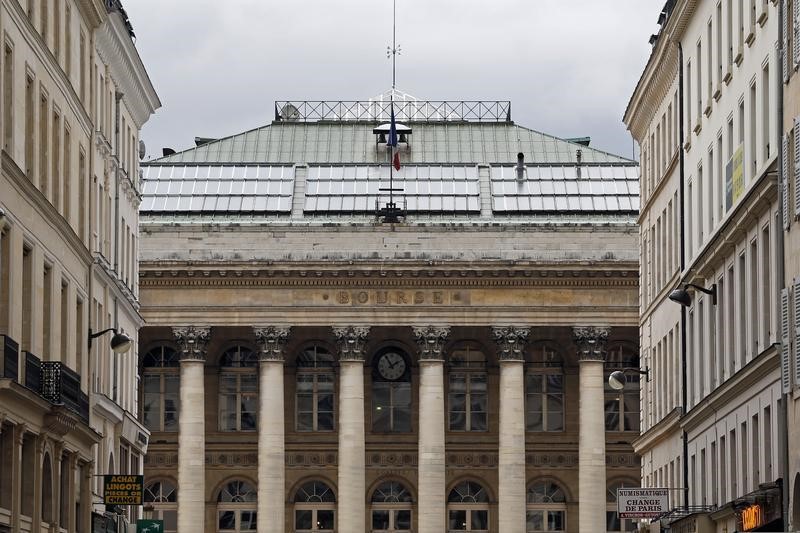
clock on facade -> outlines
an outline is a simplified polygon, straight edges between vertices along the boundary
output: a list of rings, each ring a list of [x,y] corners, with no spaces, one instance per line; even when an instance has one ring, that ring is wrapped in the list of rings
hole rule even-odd
[[[405,374],[406,368],[406,363],[405,359],[401,354],[394,352],[387,352],[380,356],[377,363],[378,374],[384,379],[392,381],[400,378]]]

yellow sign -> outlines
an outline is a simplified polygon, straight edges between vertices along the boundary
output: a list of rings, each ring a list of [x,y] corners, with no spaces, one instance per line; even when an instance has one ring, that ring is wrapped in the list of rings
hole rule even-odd
[[[726,206],[726,210],[730,209],[733,205],[742,195],[744,191],[744,154],[743,145],[740,145],[734,152],[731,158],[728,162],[725,169],[726,175]]]
[[[103,503],[107,505],[142,505],[143,486],[144,476],[138,475],[104,475],[104,488]]]
[[[742,529],[748,531],[758,528],[764,524],[764,516],[762,507],[757,504],[745,508],[741,511]]]

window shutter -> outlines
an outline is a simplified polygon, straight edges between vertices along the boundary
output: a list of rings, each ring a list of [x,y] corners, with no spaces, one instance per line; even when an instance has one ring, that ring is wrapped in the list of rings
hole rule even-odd
[[[794,188],[794,212],[795,216],[800,215],[800,117],[795,117],[794,124],[792,149],[793,147],[793,156],[792,160],[793,164],[793,173],[794,178],[793,182]]]
[[[788,183],[789,179],[789,169],[788,165],[789,161],[789,150],[790,146],[788,134],[784,134],[782,141],[781,176],[782,206],[782,216],[783,228],[788,231],[790,226],[789,205],[788,195],[789,191]]]
[[[782,389],[783,393],[787,393],[791,387],[790,366],[790,349],[789,326],[789,290],[785,288],[781,290],[781,375]]]
[[[795,279],[794,282],[794,381],[796,385],[800,385],[800,297],[800,279]]]

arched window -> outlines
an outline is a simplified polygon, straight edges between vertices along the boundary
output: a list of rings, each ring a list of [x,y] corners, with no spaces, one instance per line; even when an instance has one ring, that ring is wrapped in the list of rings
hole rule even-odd
[[[164,521],[164,533],[177,533],[177,488],[172,482],[164,480],[151,483],[145,487],[143,498],[145,503],[150,505],[153,509],[150,518],[159,519]]]
[[[412,516],[412,497],[404,485],[395,481],[387,481],[378,486],[373,493],[371,500],[371,523],[372,533],[406,532],[411,532]]]
[[[217,500],[217,533],[255,533],[257,529],[257,491],[249,482],[236,480],[228,483],[220,490]]]
[[[532,483],[527,490],[526,533],[552,531],[566,531],[566,497],[564,491],[555,483],[545,480]]]
[[[638,432],[640,427],[640,375],[636,373],[625,373],[627,382],[625,388],[621,391],[613,390],[608,383],[608,376],[615,370],[623,368],[639,368],[639,355],[638,348],[628,343],[619,343],[609,347],[605,363],[604,383],[605,393],[605,423],[607,431],[633,431]]]
[[[448,532],[460,531],[489,532],[489,498],[484,488],[476,482],[464,481],[455,486],[449,493],[447,506],[448,512]]]
[[[219,389],[219,431],[255,431],[257,422],[258,390],[258,373],[252,370],[258,367],[258,357],[254,352],[245,346],[237,345],[224,352],[219,360],[221,367]]]
[[[43,459],[42,474],[41,512],[41,520],[47,523],[51,523],[53,518],[53,492],[54,494],[53,485],[53,472],[51,459],[49,454],[45,454]]]
[[[637,531],[637,527],[636,523],[629,519],[620,519],[617,512],[617,488],[634,488],[639,487],[639,483],[634,481],[622,480],[609,483],[607,491],[606,531],[610,533]]]
[[[372,387],[372,430],[379,433],[394,432],[411,432],[411,382],[410,359],[404,351],[395,347],[381,349],[373,358]]]
[[[180,387],[179,360],[177,352],[171,347],[163,345],[152,349],[145,354],[142,359],[143,371],[142,376],[143,404],[142,411],[143,421],[146,427],[152,431],[174,432],[178,430]]]
[[[448,387],[449,431],[487,431],[488,415],[486,356],[476,345],[469,343],[464,343],[450,350],[448,358],[449,362]]]
[[[307,533],[314,532],[333,533],[335,525],[335,514],[336,504],[335,495],[328,485],[320,481],[311,481],[301,486],[295,494],[294,503],[294,533]]]
[[[295,425],[297,431],[330,431],[334,430],[335,378],[334,369],[335,359],[332,353],[321,346],[313,345],[303,350],[297,357]]]
[[[526,401],[526,431],[548,431],[555,432],[564,430],[564,386],[563,363],[561,355],[555,346],[548,342],[540,342],[535,344],[528,350],[525,381]]]

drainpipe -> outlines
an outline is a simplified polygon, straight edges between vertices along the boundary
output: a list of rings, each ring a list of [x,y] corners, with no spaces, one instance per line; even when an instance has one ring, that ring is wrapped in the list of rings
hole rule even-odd
[[[679,136],[679,197],[680,229],[679,233],[680,249],[680,270],[682,274],[686,266],[685,235],[685,174],[684,141],[685,137],[684,96],[683,49],[680,41],[676,41],[679,54],[678,72],[679,76],[679,113],[680,117]],[[681,391],[682,411],[684,416],[688,411],[687,386],[688,381],[687,368],[688,364],[687,357],[687,336],[686,332],[687,324],[686,308],[680,305],[681,309]],[[686,431],[682,429],[682,451],[683,457],[682,466],[684,495],[683,500],[684,508],[688,511],[689,504],[688,465],[688,437]]]
[[[781,317],[781,291],[785,283],[785,256],[783,218],[785,169],[783,167],[784,149],[782,140],[783,132],[784,107],[783,102],[784,92],[782,67],[786,51],[783,32],[785,15],[784,11],[781,6],[778,10],[779,16],[778,25],[779,36],[778,40],[779,46],[777,77],[777,142],[779,171],[778,176],[778,191],[779,229],[776,233],[776,277],[778,281],[776,285],[776,312],[775,317]],[[788,530],[789,514],[789,492],[791,485],[789,479],[789,461],[788,452],[789,448],[788,431],[788,395],[782,390],[778,420],[778,458],[780,462],[782,502],[783,528]],[[798,524],[792,524],[796,530]]]

